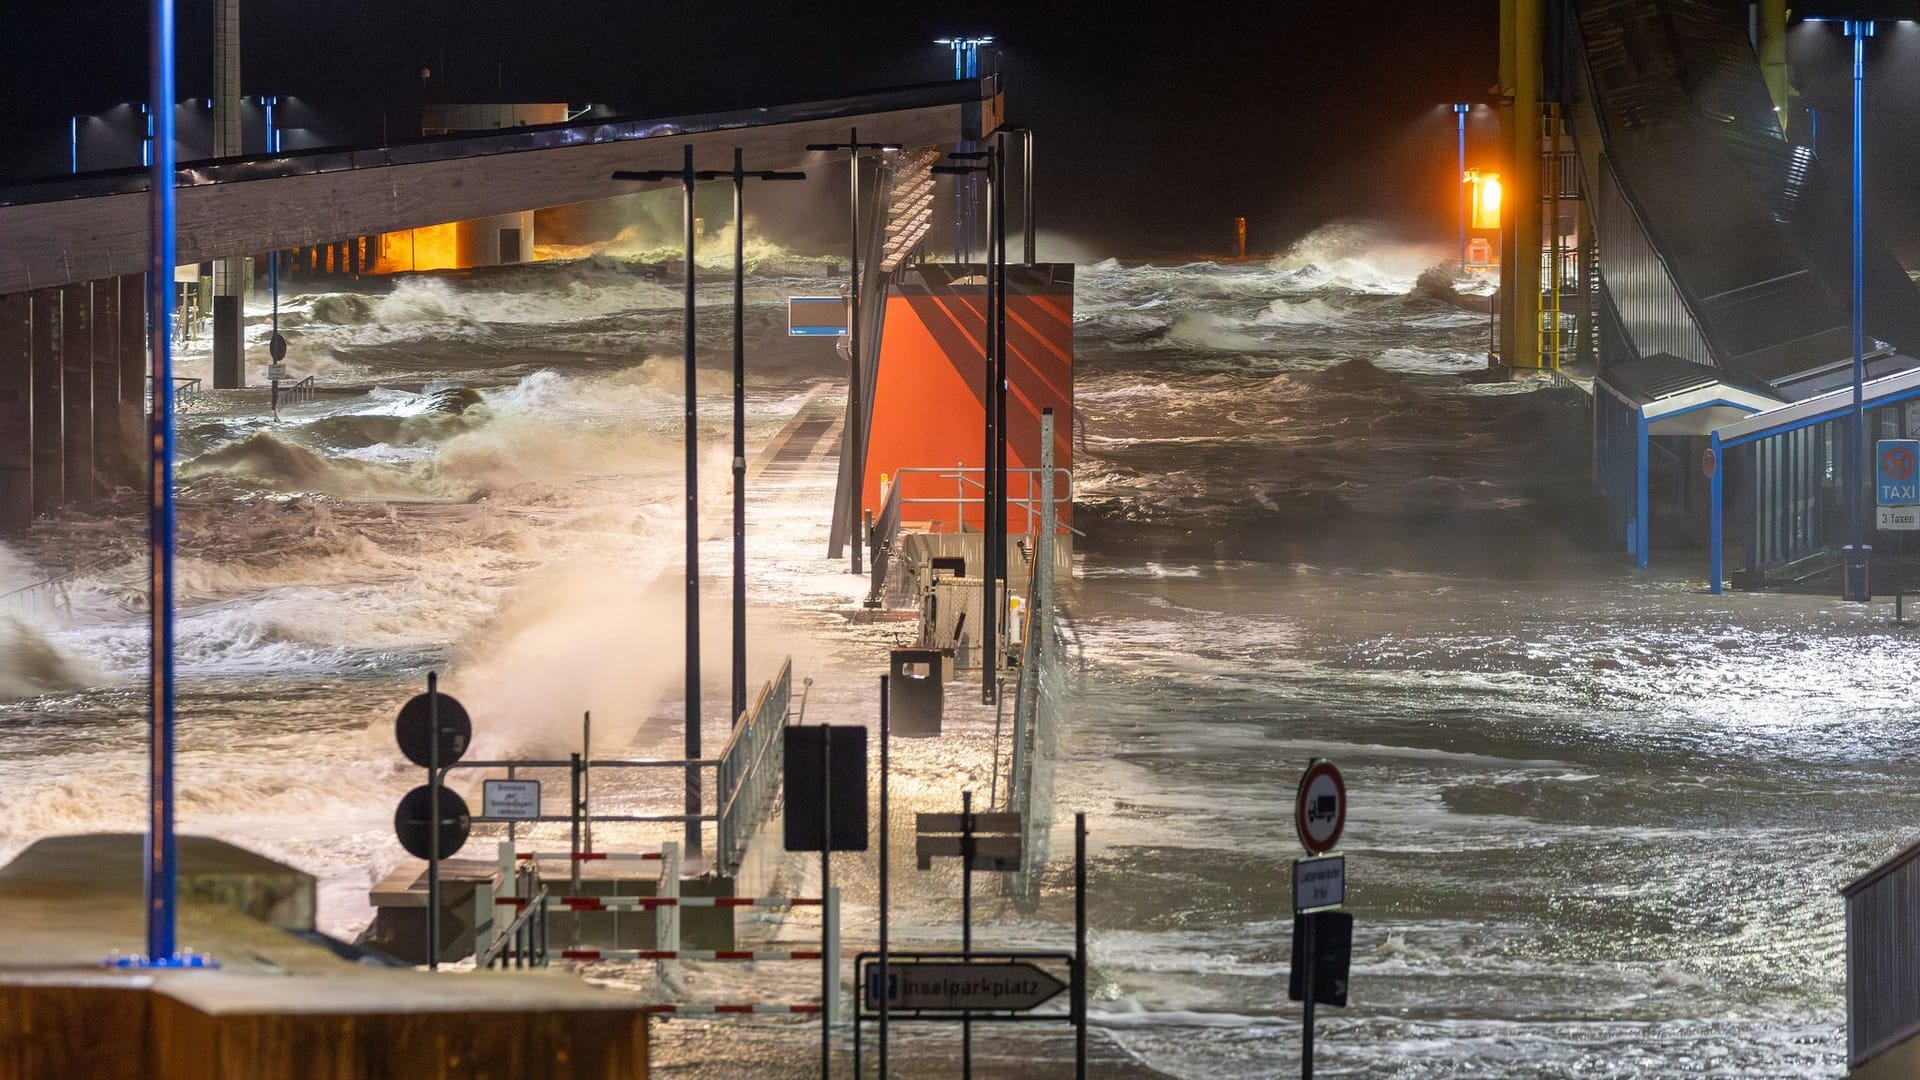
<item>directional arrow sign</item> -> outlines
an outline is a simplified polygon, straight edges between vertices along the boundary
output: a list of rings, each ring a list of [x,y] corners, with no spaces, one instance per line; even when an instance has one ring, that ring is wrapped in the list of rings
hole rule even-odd
[[[888,1006],[890,1010],[1003,1011],[1032,1010],[1067,989],[1067,984],[1031,963],[1007,961],[914,962],[888,965]],[[867,968],[867,1007],[876,1011],[880,1008],[880,970],[877,964]]]

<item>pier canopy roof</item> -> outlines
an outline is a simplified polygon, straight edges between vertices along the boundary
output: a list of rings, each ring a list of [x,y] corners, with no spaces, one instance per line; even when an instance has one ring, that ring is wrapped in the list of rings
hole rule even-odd
[[[679,169],[690,143],[699,168],[731,167],[733,148],[741,147],[752,169],[791,168],[818,158],[805,149],[811,143],[842,142],[855,127],[861,140],[919,147],[979,138],[1002,124],[1002,92],[996,77],[901,87],[822,101],[755,107],[667,118],[604,119],[408,140],[359,149],[328,149],[182,163],[177,174],[178,262],[186,264],[602,199],[634,192],[636,183],[611,180],[615,170]],[[148,173],[132,169],[0,187],[0,295],[146,271],[148,250]]]
[[[1596,384],[1638,414],[1649,435],[1705,435],[1718,425],[1779,406],[1782,399],[1764,383],[1732,372],[1663,353],[1610,366],[1599,377]]]
[[[1840,385],[1824,392],[1719,426],[1714,433],[1722,447],[1734,446],[1847,416],[1854,409],[1850,365],[1840,373]],[[1920,360],[1895,353],[1881,358],[1883,365],[1869,370],[1869,377],[1862,387],[1862,408],[1876,408],[1920,397]]]

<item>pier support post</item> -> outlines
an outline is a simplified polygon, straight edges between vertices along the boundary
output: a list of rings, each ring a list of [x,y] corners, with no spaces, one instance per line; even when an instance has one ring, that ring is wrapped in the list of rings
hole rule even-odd
[[[218,390],[245,387],[242,311],[242,297],[217,291],[212,299],[213,387]],[[244,260],[220,260],[215,265],[222,267]],[[216,284],[216,290],[229,287]]]
[[[65,502],[62,393],[62,369],[60,353],[60,337],[62,330],[62,295],[59,289],[44,289],[29,294],[31,306],[31,346],[33,478],[33,509],[36,514],[51,512]]]
[[[144,274],[131,274],[118,278],[120,320],[117,327],[118,403],[120,429],[114,466],[120,483],[138,490],[145,486],[147,473],[147,345]]]
[[[66,480],[66,498],[69,503],[91,501],[95,493],[94,462],[93,369],[93,282],[81,282],[62,287],[62,319],[61,340],[63,469]]]
[[[33,474],[31,332],[31,308],[28,294],[0,295],[0,533],[25,530],[33,516],[32,478]]]
[[[118,483],[118,457],[123,441],[121,428],[118,342],[120,318],[119,278],[108,278],[91,283],[90,353],[89,357],[91,401],[90,494],[111,494]]]

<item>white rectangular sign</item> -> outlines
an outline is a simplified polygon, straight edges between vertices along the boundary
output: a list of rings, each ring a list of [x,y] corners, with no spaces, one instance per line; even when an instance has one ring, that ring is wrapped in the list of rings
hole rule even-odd
[[[540,782],[536,780],[498,780],[490,779],[483,782],[483,818],[504,820],[533,820],[540,816]]]
[[[1882,530],[1897,531],[1907,531],[1920,530],[1920,506],[1878,506],[1877,511],[1877,528]]]
[[[1296,912],[1344,904],[1344,855],[1323,858],[1296,860],[1293,865],[1294,889],[1294,907]]]

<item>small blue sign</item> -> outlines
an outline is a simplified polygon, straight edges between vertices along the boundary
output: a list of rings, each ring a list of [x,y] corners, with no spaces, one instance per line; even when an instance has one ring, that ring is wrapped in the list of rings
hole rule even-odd
[[[848,300],[844,297],[789,297],[789,336],[842,336],[848,333]]]
[[[1903,506],[1920,504],[1920,439],[1882,439],[1876,443],[1876,484],[1877,504],[1884,506]]]

